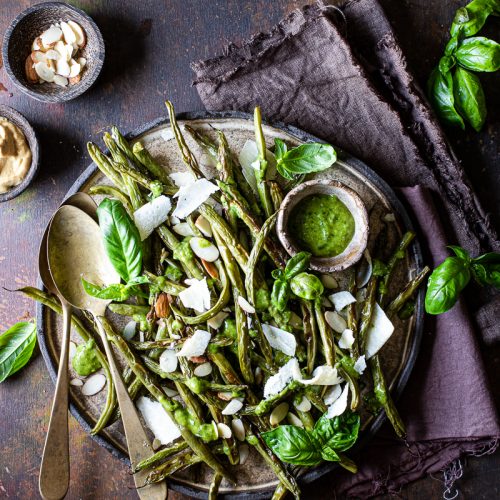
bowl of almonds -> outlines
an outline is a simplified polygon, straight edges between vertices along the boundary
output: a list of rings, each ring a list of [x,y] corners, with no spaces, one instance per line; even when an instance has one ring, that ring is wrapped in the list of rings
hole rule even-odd
[[[85,12],[70,5],[60,2],[48,2],[37,4],[18,15],[5,32],[2,49],[2,53],[5,69],[10,78],[18,89],[33,98],[43,102],[61,102],[70,100],[82,94],[95,82],[101,70],[104,60],[104,44],[101,33],[95,23]]]

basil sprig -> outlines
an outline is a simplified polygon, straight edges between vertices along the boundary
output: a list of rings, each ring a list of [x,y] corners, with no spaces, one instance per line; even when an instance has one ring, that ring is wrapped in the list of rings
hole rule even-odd
[[[138,229],[126,211],[122,203],[118,200],[104,199],[100,204],[97,210],[97,213],[105,247],[108,256],[115,269],[122,279],[127,283],[141,274],[142,268],[142,245]]]
[[[14,325],[0,336],[0,383],[18,371],[26,365],[32,356],[36,342],[36,324],[29,322],[20,322]]]
[[[443,313],[451,309],[458,299],[460,293],[470,281],[471,276],[482,286],[490,285],[500,289],[500,253],[488,253],[473,259],[463,248],[456,246],[449,246],[456,256],[446,258],[433,272],[429,278],[425,301],[425,308],[427,313],[435,315]]]
[[[111,300],[117,302],[122,302],[134,296],[140,296],[148,299],[150,295],[143,292],[138,285],[150,283],[149,282],[148,278],[143,276],[134,277],[128,284],[113,284],[106,287],[101,287],[90,282],[82,278],[82,284],[85,291],[90,296],[106,300]]]
[[[312,431],[290,425],[283,425],[262,434],[264,441],[278,457],[283,462],[296,465],[309,466],[317,465],[324,461],[340,461],[339,453],[352,447],[358,438],[360,423],[359,414],[348,411],[341,415],[330,419],[323,415],[316,423]]]
[[[286,179],[292,180],[297,176],[322,171],[330,167],[337,159],[336,153],[334,149],[331,145],[318,143],[307,143],[288,150],[287,146],[282,140],[275,138],[275,155],[277,163],[276,167],[279,173]]]

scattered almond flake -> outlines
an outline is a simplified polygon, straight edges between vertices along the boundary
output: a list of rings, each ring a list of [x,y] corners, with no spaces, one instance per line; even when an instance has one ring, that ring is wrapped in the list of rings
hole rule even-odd
[[[31,59],[33,62],[34,63],[42,62],[46,62],[47,58],[46,54],[44,52],[40,51],[35,51],[31,53]]]
[[[336,279],[332,276],[327,274],[323,274],[320,278],[322,283],[325,288],[330,289],[334,289],[339,287],[338,283]]]
[[[231,426],[233,434],[241,443],[245,440],[245,436],[246,434],[244,425],[242,420],[238,418],[239,419],[235,419],[231,422]]]
[[[178,199],[176,208],[172,214],[182,219],[184,219],[194,211],[208,199],[210,195],[219,190],[217,186],[205,179],[202,178],[197,180],[192,184],[180,188],[176,195]]]
[[[222,325],[224,321],[229,315],[227,312],[221,311],[207,321],[207,325],[211,328],[215,329],[215,330],[219,329]]]
[[[356,302],[355,297],[348,291],[342,291],[330,295],[329,298],[335,307],[336,311],[340,312],[350,304]]]
[[[270,420],[270,425],[274,427],[278,425],[287,415],[289,410],[289,404],[285,402],[282,402],[273,409],[270,415],[269,422]]]
[[[324,403],[328,406],[334,403],[340,396],[342,392],[342,388],[340,384],[338,384],[328,388],[325,394],[323,399]]]
[[[46,59],[57,60],[62,57],[57,50],[52,49],[49,49],[44,55]],[[38,62],[37,60],[36,62]]]
[[[169,176],[177,187],[185,187],[193,184],[196,180],[192,173],[188,171],[184,171],[180,172],[176,172],[169,174]]]
[[[174,372],[177,368],[178,361],[175,349],[165,349],[162,353],[159,359],[159,365],[162,371],[168,373]]]
[[[162,195],[147,203],[134,212],[133,217],[140,234],[141,241],[145,240],[154,230],[156,228],[166,221],[171,208],[171,202],[169,198],[163,195]]]
[[[217,247],[212,243],[204,238],[198,237],[192,237],[189,242],[191,248],[196,256],[208,262],[212,262],[216,261],[219,257],[219,251]]]
[[[198,377],[203,377],[207,376],[212,373],[212,366],[210,362],[204,362],[206,363],[199,364],[194,370],[194,375]]]
[[[366,334],[366,350],[365,348],[366,359],[369,359],[377,353],[383,346],[391,336],[394,331],[394,326],[378,303],[375,303],[375,307],[372,315],[371,322]]]
[[[82,388],[82,394],[86,396],[92,396],[96,394],[102,390],[106,384],[106,377],[100,373],[96,373],[87,378],[85,383]]]
[[[295,356],[296,345],[297,345],[295,336],[292,334],[279,328],[263,323],[262,325],[262,329],[265,336],[272,348],[280,351],[289,356]]]
[[[334,311],[326,311],[324,315],[326,321],[331,328],[337,333],[341,333],[347,328],[347,324],[344,318],[340,316],[338,312]]]
[[[220,438],[227,439],[231,438],[232,437],[232,433],[231,428],[227,425],[223,423],[217,423],[218,434]]]
[[[70,26],[74,33],[76,37],[76,43],[78,47],[82,47],[85,45],[86,41],[86,36],[84,31],[82,27],[77,23],[71,20],[66,23]]]
[[[196,330],[192,336],[187,339],[184,343],[182,348],[177,354],[177,356],[186,356],[184,357],[200,356],[204,354],[207,347],[210,341],[211,337],[210,333],[206,331],[202,330]]]
[[[212,237],[213,233],[209,222],[206,218],[201,215],[199,215],[195,222],[196,227],[197,227],[204,236],[208,237]]]
[[[225,401],[231,401],[233,398],[233,396],[231,392],[218,392],[217,396],[218,394],[219,399],[221,399]]]
[[[358,289],[363,288],[367,284],[371,277],[373,268],[372,261],[369,251],[365,249],[364,253],[364,257],[358,269],[356,276],[356,285]]]
[[[135,336],[136,332],[136,330],[137,322],[132,320],[127,323],[123,329],[122,334],[122,336],[125,340],[130,341]]]
[[[56,74],[53,81],[56,84],[60,86],[65,87],[68,85],[68,80],[67,78]]]
[[[32,51],[38,51],[42,48],[40,44],[41,43],[41,39],[39,38],[37,38],[33,41],[32,46]]]
[[[309,400],[306,396],[302,396],[302,397],[299,403],[294,403],[295,408],[299,411],[304,412],[308,412],[310,411],[312,406],[310,401]]]
[[[289,412],[286,417],[288,422],[292,425],[297,427],[304,428],[304,425],[298,416],[291,412]]]
[[[210,309],[210,294],[207,283],[206,278],[202,280],[190,279],[184,281],[190,286],[178,294],[179,298],[184,306],[195,310],[198,312],[203,312]]]
[[[342,334],[339,340],[338,344],[341,349],[348,349],[353,345],[354,341],[353,331],[350,329],[345,329]]]
[[[152,400],[142,395],[137,401],[136,405],[144,419],[147,426],[153,433],[155,437],[164,445],[168,444],[182,435],[176,425],[159,402]]]
[[[186,222],[182,222],[176,224],[172,226],[172,230],[176,233],[182,236],[186,237],[190,236],[194,236],[195,234],[191,228],[191,226]]]
[[[76,43],[77,38],[75,33],[68,23],[63,21],[60,23],[60,27],[62,31],[64,38],[64,39],[67,44],[71,44]]]
[[[339,376],[336,368],[328,365],[322,365],[315,368],[312,374],[312,379],[299,379],[299,382],[305,385],[321,385],[326,386],[331,385],[335,385],[342,381],[341,377]]]
[[[87,62],[86,58],[82,57],[81,57],[77,59],[77,61],[80,65],[82,69],[86,66]]]
[[[171,398],[175,397],[179,395],[178,391],[175,390],[165,386],[163,389],[166,395]]]
[[[56,61],[56,73],[61,76],[65,77],[69,77],[70,75],[70,67],[68,62],[62,58],[61,58]]]
[[[301,374],[299,364],[297,358],[291,358],[288,362],[279,369],[277,373],[268,378],[265,384],[263,394],[265,399],[280,392],[293,380],[298,380],[301,378]]]
[[[77,346],[74,342],[70,341],[69,346],[69,360],[71,361],[75,355],[76,353]]]
[[[81,70],[81,68],[80,64],[75,61],[72,58],[69,64],[70,66],[70,72],[69,77],[72,78],[78,76]]]
[[[70,380],[69,384],[73,386],[79,386],[79,387],[83,386],[83,382],[82,380],[78,378],[73,378],[75,379]]]
[[[152,446],[153,451],[157,451],[162,445],[161,441],[159,439],[155,438],[154,439],[151,446]]]
[[[334,403],[329,406],[326,414],[327,418],[333,418],[342,414],[343,414],[347,407],[347,403],[349,387],[349,384],[345,384],[341,394]]]
[[[224,415],[233,415],[240,411],[243,406],[242,402],[236,399],[232,399],[226,406],[222,411],[223,416]]]
[[[35,71],[41,80],[48,82],[53,82],[55,74],[54,70],[50,68],[45,64],[47,63],[40,61],[42,62],[35,63],[34,67]]]
[[[395,222],[396,219],[394,213],[387,213],[382,217],[383,221],[388,222]]]
[[[63,41],[58,41],[54,46],[54,50],[59,54],[59,58],[61,58],[69,62],[70,58],[71,58],[67,51],[66,46]]]
[[[237,300],[239,305],[244,312],[248,314],[255,314],[256,310],[255,309],[243,296],[239,295]]]
[[[363,373],[367,366],[365,358],[365,355],[361,355],[356,361],[353,367],[355,371],[361,375]]]
[[[48,29],[41,34],[40,37],[42,43],[44,47],[49,48],[58,41],[62,39],[63,35],[62,30],[58,27],[53,25]]]
[[[324,296],[321,298],[322,302],[322,306],[325,308],[329,308],[333,306],[333,305],[329,299],[325,296]]]
[[[239,465],[244,465],[246,462],[249,456],[250,451],[249,446],[245,443],[244,443],[239,446]]]
[[[255,382],[258,386],[259,385],[262,383],[263,377],[263,373],[261,368],[256,366],[254,374],[255,378]]]

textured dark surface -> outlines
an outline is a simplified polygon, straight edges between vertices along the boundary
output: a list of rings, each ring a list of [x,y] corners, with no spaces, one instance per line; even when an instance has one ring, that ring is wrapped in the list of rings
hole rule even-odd
[[[309,2],[301,0],[237,0],[227,1],[177,0],[130,2],[95,0],[74,3],[92,16],[102,31],[106,46],[106,62],[97,83],[82,96],[65,104],[45,104],[31,100],[12,85],[4,70],[0,68],[0,103],[12,106],[25,115],[35,128],[40,139],[42,155],[39,175],[30,188],[17,198],[0,205],[0,286],[11,288],[36,283],[36,259],[38,243],[48,219],[71,184],[89,163],[84,147],[87,140],[100,141],[101,130],[114,122],[126,131],[165,113],[162,102],[167,97],[173,100],[178,111],[201,109],[201,104],[191,81],[189,62],[219,54],[228,41],[240,41],[255,32],[268,29],[293,8]],[[53,389],[42,359],[38,354],[26,370],[0,386],[0,498],[38,498],[37,475]],[[461,0],[381,0],[394,26],[410,64],[422,85],[437,60],[447,38],[447,30],[456,8],[465,3]],[[486,210],[496,215],[495,225],[499,227],[500,200],[499,153],[499,113],[500,97],[499,74],[481,75],[490,115],[482,133],[450,132],[450,137]],[[128,489],[133,483],[122,463],[112,457],[84,434],[76,422],[71,418],[72,475],[69,498],[134,498],[135,494]],[[497,498],[500,493],[500,452],[491,456],[469,460],[458,484],[461,498]],[[0,289],[0,331],[19,319],[34,315],[34,303]],[[441,497],[443,489],[442,476],[416,482],[400,491],[401,497],[415,499]],[[491,337],[483,349],[497,402],[500,401],[498,331],[497,338]],[[34,1],[2,0],[0,12],[0,36],[20,12]],[[307,489],[306,496],[313,498],[332,498],[326,479]],[[484,32],[498,37],[500,23],[497,17]]]

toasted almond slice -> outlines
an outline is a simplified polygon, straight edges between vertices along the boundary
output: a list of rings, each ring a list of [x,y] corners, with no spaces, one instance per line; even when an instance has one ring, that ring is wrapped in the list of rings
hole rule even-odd
[[[218,398],[224,401],[231,401],[233,398],[233,396],[231,392],[218,392],[217,395]]]
[[[226,406],[222,411],[223,416],[224,415],[233,415],[240,411],[243,406],[243,402],[238,399],[232,399]]]
[[[187,237],[188,236],[193,236],[195,235],[189,224],[186,222],[182,222],[172,226],[173,231],[181,236]]]
[[[89,377],[86,381],[82,388],[82,394],[86,396],[91,396],[96,394],[102,390],[106,384],[106,378],[102,373],[98,373]]]
[[[199,215],[195,222],[196,227],[200,230],[203,235],[207,237],[212,237],[213,233],[210,224],[206,218],[201,215]]]
[[[211,262],[209,262],[203,259],[201,259],[203,267],[212,278],[217,279],[219,278],[219,274],[216,265]]]
[[[86,41],[86,37],[85,32],[81,26],[77,23],[71,20],[66,23],[71,27],[71,28],[75,34],[76,42],[79,47],[83,47],[85,45]]]
[[[35,51],[31,53],[31,59],[33,63],[44,62],[48,61],[47,60],[47,57],[45,52],[39,51]]]
[[[42,41],[42,46],[48,49],[53,47],[57,41],[61,40],[63,36],[62,30],[58,27],[53,25],[47,30],[40,35],[41,43]]]
[[[68,23],[64,21],[60,23],[60,27],[62,31],[64,38],[66,44],[72,44],[76,43],[77,39],[77,36],[75,32]]]
[[[33,60],[32,59],[30,54],[26,59],[25,64],[25,71],[26,77],[29,83],[37,83],[39,78],[37,73],[34,68]]]
[[[70,78],[75,77],[80,74],[81,68],[80,64],[75,61],[72,59],[71,59],[69,64],[70,66],[70,74],[69,76]]]
[[[303,428],[304,426],[302,422],[298,416],[291,412],[289,412],[286,417],[288,422],[292,425],[298,427]]]
[[[328,274],[322,274],[320,278],[322,283],[324,287],[330,289],[334,289],[338,287],[338,283],[336,279],[332,276]]]
[[[227,425],[223,423],[217,423],[218,434],[219,436],[220,437],[224,439],[228,439],[232,437],[232,433],[231,428]]]
[[[250,451],[249,446],[245,443],[239,446],[239,465],[244,465],[246,462],[249,456]]]
[[[344,318],[337,313],[339,312],[333,311],[326,311],[324,315],[325,319],[328,324],[334,331],[338,333],[342,333],[347,328],[347,324]]]
[[[70,85],[74,85],[80,82],[81,78],[81,74],[78,75],[74,77],[69,78],[69,81]]]
[[[53,82],[55,74],[54,70],[51,68],[47,66],[45,62],[39,62],[34,65],[34,68],[37,74],[40,78],[41,79],[46,82]]]
[[[52,49],[49,49],[48,51],[44,53],[45,58],[48,59],[53,60],[57,60],[61,58],[61,54],[56,50]]]
[[[275,427],[276,426],[285,418],[288,413],[289,409],[289,407],[288,403],[284,402],[274,408],[274,409],[271,413],[270,418],[270,422],[271,426]]]
[[[42,45],[41,40],[38,36],[33,42],[31,47],[32,51],[38,51],[42,49]]]
[[[206,362],[197,366],[194,370],[194,375],[198,377],[203,377],[208,376],[211,372],[212,374],[212,366],[210,362]]]
[[[57,42],[56,43],[53,50],[57,51],[62,59],[69,60],[68,55],[68,53],[66,49],[66,46],[62,40]]]
[[[234,419],[231,424],[232,431],[234,436],[241,442],[245,441],[245,436],[246,434],[244,425],[241,419]]]
[[[197,257],[198,257],[209,262],[213,262],[219,258],[219,251],[217,247],[212,243],[208,240],[198,237],[193,237],[189,242],[191,248]]]
[[[77,59],[77,61],[81,66],[82,69],[86,66],[87,62],[86,58],[82,57],[81,57]]]
[[[83,386],[83,381],[81,379],[75,378],[71,380],[70,380],[69,384],[73,386],[79,387]]]
[[[168,387],[163,387],[163,389],[165,393],[168,397],[172,398],[179,395],[179,393],[175,390]]]
[[[68,85],[68,80],[67,78],[56,74],[54,77],[54,83],[55,83],[60,86],[65,87]]]
[[[57,61],[56,62],[56,73],[60,75],[65,77],[69,77],[70,75],[70,67],[67,61],[61,58]]]
[[[65,44],[65,48],[67,56],[66,55],[66,60],[69,62],[73,56],[74,49],[72,44]]]

